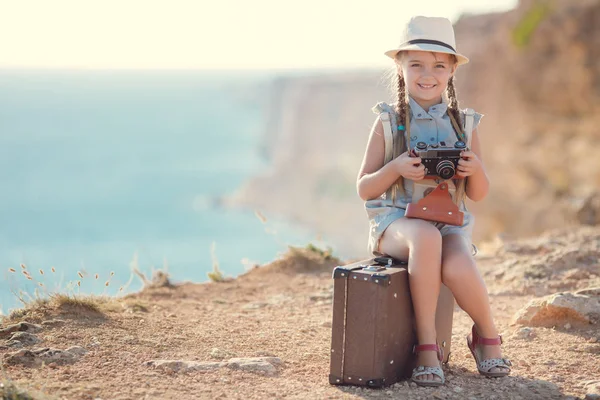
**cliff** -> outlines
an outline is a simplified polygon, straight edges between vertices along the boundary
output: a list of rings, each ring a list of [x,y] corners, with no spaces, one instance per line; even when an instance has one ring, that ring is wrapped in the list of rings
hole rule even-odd
[[[599,133],[600,113],[600,3],[596,1],[561,2],[522,1],[513,11],[486,15],[463,16],[455,25],[458,47],[472,61],[457,71],[458,96],[462,107],[471,107],[486,115],[479,128],[486,166],[492,183],[490,193],[484,201],[469,205],[477,219],[474,234],[475,243],[501,235],[510,237],[533,234],[551,228],[582,222],[597,223],[600,218],[594,192],[600,184],[600,160],[594,156],[600,149]],[[385,71],[358,71],[283,79],[274,82],[271,121],[265,139],[265,147],[272,162],[272,169],[265,175],[252,179],[231,199],[229,203],[280,215],[320,231],[343,255],[358,256],[366,254],[367,224],[362,204],[356,193],[355,181],[374,116],[369,109],[378,101],[394,101]],[[580,210],[585,202],[592,210]]]

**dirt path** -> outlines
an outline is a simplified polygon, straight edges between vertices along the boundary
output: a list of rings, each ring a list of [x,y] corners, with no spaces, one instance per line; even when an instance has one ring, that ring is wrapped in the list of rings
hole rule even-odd
[[[50,365],[39,368],[4,365],[5,374],[22,387],[39,390],[60,399],[261,399],[270,398],[315,399],[397,398],[420,399],[528,399],[583,398],[588,391],[584,384],[600,377],[600,332],[596,324],[577,329],[532,328],[536,337],[520,339],[515,333],[520,327],[510,325],[511,317],[532,298],[534,294],[517,294],[506,281],[498,278],[498,267],[507,261],[505,256],[481,257],[478,262],[489,288],[497,324],[505,339],[504,352],[514,365],[512,377],[491,380],[479,376],[464,340],[472,323],[463,311],[456,308],[451,361],[446,369],[447,383],[443,388],[416,388],[404,382],[382,390],[330,386],[328,382],[331,327],[332,264],[309,252],[297,252],[284,259],[228,282],[203,284],[183,284],[179,286],[148,289],[105,306],[104,316],[71,309],[56,310],[44,315],[33,313],[21,319],[38,324],[53,319],[63,320],[45,324],[37,336],[43,341],[36,346],[64,349],[77,344],[89,351],[72,365]],[[278,357],[282,362],[270,373],[249,372],[225,366],[206,371],[176,372],[147,365],[149,360],[176,360],[221,362],[235,357]],[[0,357],[16,350],[0,347]]]

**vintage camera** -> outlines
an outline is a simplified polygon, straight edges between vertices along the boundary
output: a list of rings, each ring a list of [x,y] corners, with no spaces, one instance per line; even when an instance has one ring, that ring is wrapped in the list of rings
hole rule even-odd
[[[413,154],[421,158],[425,168],[425,179],[431,179],[440,178],[445,180],[455,178],[455,175],[459,160],[461,159],[460,153],[466,149],[466,144],[462,141],[455,142],[453,146],[449,146],[443,141],[438,143],[428,145],[424,142],[418,142],[413,150]]]

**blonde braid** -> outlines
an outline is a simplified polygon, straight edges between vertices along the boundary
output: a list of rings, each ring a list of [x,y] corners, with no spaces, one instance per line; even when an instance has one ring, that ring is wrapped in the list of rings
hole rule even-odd
[[[454,76],[449,79],[447,87],[447,94],[449,101],[448,110],[448,114],[455,131],[457,135],[462,141],[466,143],[466,134],[462,128],[462,121],[461,114],[454,84]],[[456,187],[456,192],[454,202],[459,207],[466,197],[466,188],[467,178],[462,179],[453,179]]]
[[[393,127],[394,135],[393,144],[394,142],[393,157],[394,159],[407,150],[407,144],[405,138],[405,131],[409,136],[410,132],[410,119],[408,115],[409,108],[407,99],[405,82],[402,75],[398,74],[397,77],[397,94],[396,117],[397,125],[400,125],[404,126],[404,130],[399,130],[397,126]],[[401,175],[392,186],[392,204],[396,203],[397,196],[399,191],[404,196],[405,192],[403,183],[404,179]]]

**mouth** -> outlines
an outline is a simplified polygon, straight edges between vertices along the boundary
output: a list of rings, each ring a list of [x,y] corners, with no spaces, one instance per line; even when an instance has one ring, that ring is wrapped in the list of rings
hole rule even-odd
[[[435,88],[438,85],[432,84],[416,84],[422,89],[427,90]]]

